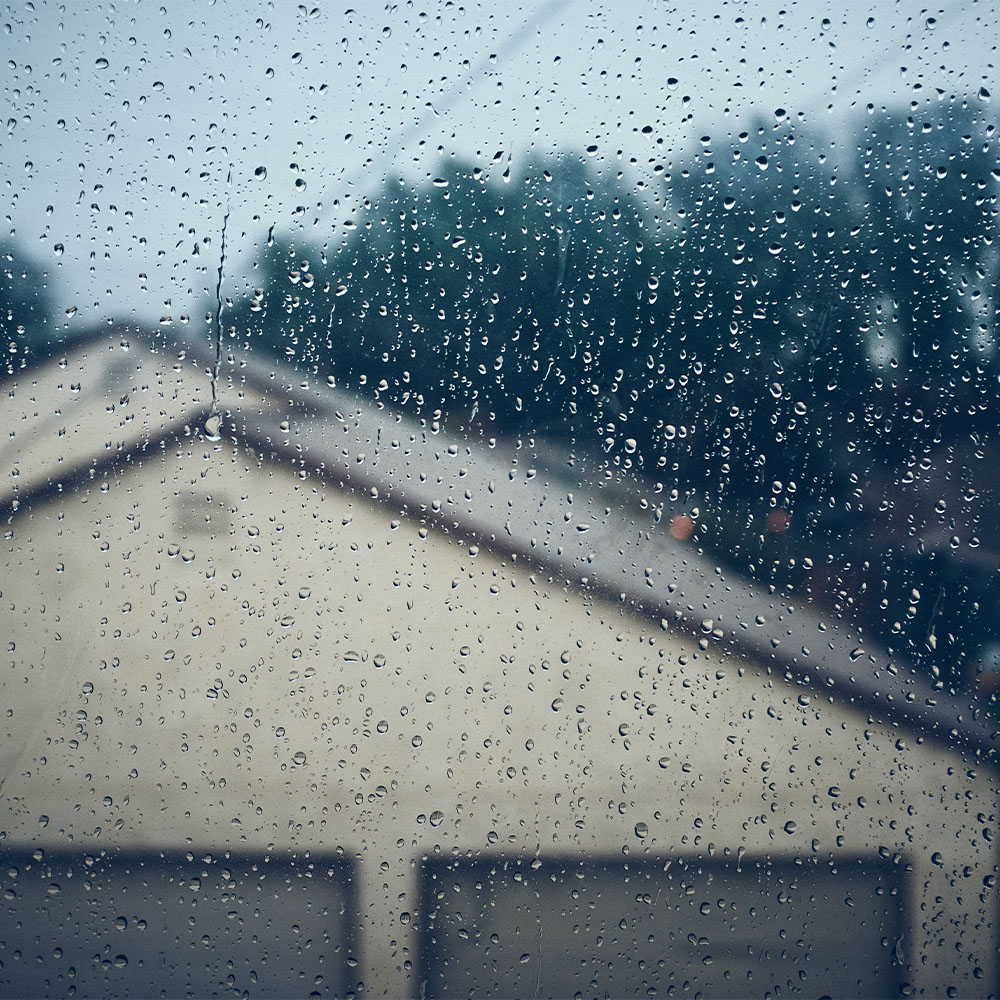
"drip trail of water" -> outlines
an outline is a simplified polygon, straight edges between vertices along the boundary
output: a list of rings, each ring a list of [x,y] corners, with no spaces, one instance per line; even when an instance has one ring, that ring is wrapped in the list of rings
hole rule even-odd
[[[224,307],[222,293],[226,247],[227,226],[230,213],[230,191],[232,167],[229,167],[226,184],[227,188],[226,207],[221,230],[221,246],[216,288],[215,341],[215,357],[210,377],[211,391],[211,403],[209,415],[205,422],[205,434],[209,441],[219,441],[222,421],[218,403],[218,382],[221,365],[223,338],[221,316]]]

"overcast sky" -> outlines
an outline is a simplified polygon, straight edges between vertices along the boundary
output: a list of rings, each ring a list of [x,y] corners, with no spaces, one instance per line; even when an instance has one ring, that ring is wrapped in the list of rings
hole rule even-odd
[[[3,12],[5,230],[45,268],[66,324],[81,329],[105,318],[146,321],[197,313],[216,281],[223,216],[229,204],[225,290],[234,295],[266,232],[305,233],[310,241],[333,247],[386,178],[421,179],[446,155],[492,163],[560,150],[636,179],[654,162],[667,162],[703,135],[730,131],[754,112],[768,114],[781,107],[814,127],[836,133],[868,104],[902,106],[992,90],[1000,16],[992,3],[964,0],[931,6],[909,2],[686,2],[562,0],[370,4],[189,2],[43,3],[10,4]]]

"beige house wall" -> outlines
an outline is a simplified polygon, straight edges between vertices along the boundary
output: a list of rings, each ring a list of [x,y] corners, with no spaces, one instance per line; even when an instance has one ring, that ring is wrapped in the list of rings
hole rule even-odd
[[[606,599],[581,593],[507,557],[421,526],[419,519],[230,446],[189,439],[42,502],[24,502],[6,529],[0,627],[5,640],[0,757],[3,844],[12,845],[334,851],[358,859],[362,976],[371,994],[406,995],[418,944],[413,931],[419,857],[439,852],[609,856],[882,854],[906,864],[908,979],[917,990],[981,993],[997,983],[995,871],[996,777],[942,746],[785,681],[703,640],[664,631],[651,619]]]

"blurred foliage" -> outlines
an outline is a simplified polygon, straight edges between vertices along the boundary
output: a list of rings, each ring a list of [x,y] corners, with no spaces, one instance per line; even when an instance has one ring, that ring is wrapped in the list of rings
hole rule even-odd
[[[7,372],[13,372],[31,356],[41,353],[46,346],[52,305],[45,274],[37,263],[14,246],[0,243],[0,335],[3,339]]]

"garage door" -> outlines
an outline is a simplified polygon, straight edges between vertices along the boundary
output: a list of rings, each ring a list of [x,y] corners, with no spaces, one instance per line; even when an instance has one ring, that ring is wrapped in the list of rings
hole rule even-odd
[[[895,996],[903,944],[899,939],[901,897],[898,867],[855,859],[824,864],[744,859],[738,864],[675,860],[647,863],[496,860],[432,860],[424,866],[423,977],[427,996],[580,996],[703,995],[711,997],[782,995]]]
[[[0,900],[0,997],[55,995],[169,997],[214,995],[275,997],[346,994],[352,947],[353,912],[351,870],[344,860],[220,854],[52,854],[41,851],[3,852]]]

